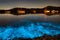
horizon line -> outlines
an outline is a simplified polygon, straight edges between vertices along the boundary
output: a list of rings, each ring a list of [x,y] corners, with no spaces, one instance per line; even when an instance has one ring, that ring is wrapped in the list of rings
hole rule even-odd
[[[7,9],[4,8],[0,9],[1,10],[7,10],[15,8],[29,8],[27,9],[36,8],[41,8],[41,9],[49,6],[50,5],[43,7],[21,7],[17,6],[17,7],[5,8]],[[60,6],[50,6],[53,7],[60,7]]]

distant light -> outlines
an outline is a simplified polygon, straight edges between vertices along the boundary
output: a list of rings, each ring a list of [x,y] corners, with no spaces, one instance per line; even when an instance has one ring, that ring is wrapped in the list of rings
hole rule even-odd
[[[35,9],[33,12],[36,13]]]
[[[55,10],[52,10],[51,13],[55,13]]]
[[[57,10],[56,12],[58,13],[60,11]]]
[[[44,13],[45,15],[49,15],[50,14],[50,10],[46,9],[44,9]]]
[[[50,13],[50,10],[45,9],[44,11],[45,15],[46,13]]]
[[[5,11],[6,14],[10,14],[10,11]]]
[[[51,11],[47,10],[45,11],[48,13]]]
[[[25,14],[25,10],[18,10],[18,14]]]

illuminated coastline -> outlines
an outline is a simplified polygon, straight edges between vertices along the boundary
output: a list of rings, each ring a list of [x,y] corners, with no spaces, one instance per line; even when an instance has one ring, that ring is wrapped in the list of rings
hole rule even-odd
[[[31,9],[27,8],[15,8],[8,10],[0,10],[1,15],[2,14],[6,13],[8,14],[11,13],[9,14],[20,15],[30,14],[34,14],[38,13],[38,14],[42,13],[46,15],[54,15],[58,14],[59,16],[60,12],[60,7],[48,6],[44,8],[29,8]]]

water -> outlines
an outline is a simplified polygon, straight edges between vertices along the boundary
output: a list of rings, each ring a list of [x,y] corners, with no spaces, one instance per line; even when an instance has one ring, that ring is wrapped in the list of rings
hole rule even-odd
[[[60,34],[60,19],[59,15],[49,16],[48,16],[41,14],[34,14],[30,15],[32,14],[27,15],[29,14],[25,15],[19,15],[19,16],[8,14],[3,14],[5,15],[0,15],[0,39],[6,40],[5,39],[7,40],[17,38],[32,38],[32,39],[37,37],[41,37],[46,34],[47,35],[51,35],[52,36]]]

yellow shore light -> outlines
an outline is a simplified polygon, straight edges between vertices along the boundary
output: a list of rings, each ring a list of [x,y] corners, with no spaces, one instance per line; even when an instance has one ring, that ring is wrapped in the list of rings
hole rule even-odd
[[[45,12],[49,13],[51,11],[47,10]]]

